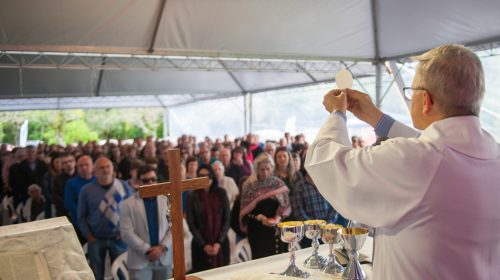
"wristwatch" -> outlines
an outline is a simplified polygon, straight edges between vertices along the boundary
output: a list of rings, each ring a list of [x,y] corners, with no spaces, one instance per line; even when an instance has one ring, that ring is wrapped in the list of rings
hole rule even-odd
[[[163,252],[167,252],[168,250],[167,246],[166,246],[162,244],[160,244],[161,248],[162,246]]]

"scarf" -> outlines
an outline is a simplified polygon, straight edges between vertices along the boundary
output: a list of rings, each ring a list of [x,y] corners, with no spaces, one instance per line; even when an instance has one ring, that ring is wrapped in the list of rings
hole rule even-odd
[[[207,192],[203,190],[199,190],[201,191],[197,191],[197,196],[202,206],[205,215],[204,224],[202,228],[201,227],[201,232],[207,244],[213,244],[218,242],[219,236],[221,231],[222,223],[222,213],[221,209],[222,205],[219,197],[216,192],[211,191]],[[224,265],[222,246],[217,255],[213,256],[208,256],[209,260],[210,267],[213,268],[220,267]]]
[[[276,212],[277,215],[288,215],[291,211],[290,202],[287,193],[290,191],[283,181],[277,177],[273,175],[261,181],[254,176],[250,177],[244,185],[242,194],[240,215],[239,217],[241,229],[245,232],[247,231],[247,225],[243,218],[253,210],[260,201],[273,197],[279,202],[279,206]]]

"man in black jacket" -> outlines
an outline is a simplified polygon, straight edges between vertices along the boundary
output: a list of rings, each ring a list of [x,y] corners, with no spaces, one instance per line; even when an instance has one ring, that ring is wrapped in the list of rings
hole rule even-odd
[[[33,184],[41,185],[43,176],[47,171],[47,165],[44,161],[37,159],[37,151],[35,147],[30,145],[26,147],[26,159],[17,164],[15,164],[10,168],[9,173],[9,183],[12,189],[12,192],[14,196],[14,203],[16,206],[20,203],[24,203],[28,199],[28,195],[27,191],[29,186]]]

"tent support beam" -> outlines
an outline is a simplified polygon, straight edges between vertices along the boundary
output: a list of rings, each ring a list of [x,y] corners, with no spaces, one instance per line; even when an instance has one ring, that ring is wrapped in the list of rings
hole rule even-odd
[[[254,59],[263,60],[267,59],[290,60],[333,61],[345,60],[345,61],[368,62],[373,62],[374,60],[370,58],[366,58],[342,56],[310,55],[265,54],[259,53],[223,53],[215,51],[196,51],[173,49],[156,49],[151,53],[145,48],[113,47],[88,46],[74,45],[11,45],[4,44],[0,46],[1,51],[14,52],[24,52],[37,53],[41,52],[54,53],[73,53],[80,54],[84,53],[88,55],[102,56],[109,55],[121,55],[130,57],[135,56],[146,55],[176,57],[203,57],[216,58],[239,59]]]
[[[322,84],[327,83],[332,83],[336,81],[333,79],[327,79],[325,80],[319,80],[316,82],[303,83],[292,85],[285,86],[271,87],[260,90],[252,91],[248,92],[251,94],[263,93],[265,92],[277,90],[291,89],[304,87],[306,86],[310,86]],[[356,78],[373,77],[373,75],[372,75],[361,75]],[[363,88],[362,84],[361,85]]]
[[[340,61],[324,60],[310,60],[256,59],[234,58],[194,57],[181,57],[150,55],[93,54],[85,53],[75,53],[61,52],[53,53],[41,52],[7,51],[0,50],[0,68],[15,69],[22,67],[26,69],[49,69],[72,70],[108,70],[121,71],[125,70],[144,71],[172,70],[185,71],[228,71],[233,73],[242,72],[303,73],[307,74],[314,81],[314,73],[331,74],[341,68]],[[371,68],[369,63],[361,63],[355,62],[351,64],[351,69],[358,68]],[[104,66],[102,60],[105,56],[106,61]]]
[[[408,111],[408,113],[410,113],[411,103],[411,101],[407,101],[404,97],[403,88],[405,87],[405,83],[403,79],[400,74],[401,69],[402,71],[403,65],[401,67],[397,72],[395,72],[395,69],[397,69],[397,66],[395,61],[388,61],[388,66],[392,73],[396,73],[394,76],[394,79],[397,85],[399,94],[401,99],[404,103]]]
[[[470,47],[475,51],[486,49],[490,49],[496,47],[500,47],[500,36],[494,36],[492,37],[480,40],[466,42],[462,42],[460,43],[464,45]],[[407,53],[401,55],[385,57],[382,59],[385,61],[392,60],[407,59],[410,57],[418,55],[428,51],[428,49],[424,49],[426,50],[423,50]]]
[[[163,139],[166,140],[170,135],[170,123],[169,112],[168,108],[165,107],[163,113]]]
[[[377,0],[370,0],[371,8],[372,20],[373,34],[374,44],[375,60],[374,62],[376,70],[376,77],[375,94],[376,98],[375,105],[380,108],[382,102],[381,96],[382,66],[382,62],[380,58],[379,40],[378,27],[378,9]]]
[[[372,22],[374,43],[375,59],[374,63],[379,63],[380,61],[379,39],[378,36],[378,9],[377,0],[371,0],[370,2],[371,6]]]
[[[400,67],[398,69],[395,63],[394,64],[389,66],[390,62],[386,62],[385,66],[389,69],[390,75],[391,73],[393,77],[390,83],[387,87],[384,93],[381,97],[381,102],[382,102],[388,93],[393,84],[398,80],[399,83],[398,77],[403,83],[401,88],[398,88],[399,92],[401,93],[403,92],[402,89],[404,86],[404,82],[400,76],[400,72],[402,71],[404,64]],[[397,83],[398,86],[401,84]],[[397,68],[397,71],[394,70],[396,70]]]
[[[253,112],[253,94],[249,94],[249,132],[252,132],[253,130],[253,116],[252,118]]]
[[[159,28],[165,8],[167,0],[162,0],[160,4],[160,8],[158,12],[158,14],[155,25],[152,38],[147,52],[149,53],[153,53]]]
[[[350,72],[352,77],[353,77],[363,90],[364,92],[368,93],[368,91],[361,82],[358,78],[358,76],[353,73],[351,69],[344,61],[340,61],[341,64]],[[362,76],[360,77],[364,77],[366,76]]]
[[[296,64],[298,68],[308,76],[313,82],[317,82],[316,78],[309,73],[305,67],[304,67],[299,63],[297,62]]]
[[[105,70],[101,69],[99,72],[98,80],[97,81],[96,88],[94,96],[100,96],[101,84],[102,84],[103,72]],[[106,57],[103,57],[101,62],[101,66],[104,66],[106,63]]]
[[[381,95],[382,87],[382,64],[380,63],[378,63],[375,65],[376,69],[376,73],[375,92],[375,104],[377,108],[380,108],[381,107],[382,99]]]
[[[19,92],[21,97],[24,97],[23,82],[23,68],[19,68]]]
[[[170,136],[170,125],[169,112],[168,108],[164,103],[159,97],[158,95],[154,95],[159,104],[160,103],[162,108],[164,109],[163,112],[163,137],[164,141],[168,136]]]
[[[248,93],[246,93],[243,95],[244,109],[244,113],[243,111],[244,117],[244,134],[247,134],[247,116],[248,112],[247,103],[247,99]]]
[[[238,87],[241,91],[243,93],[247,92],[246,91],[242,84],[240,82],[236,77],[232,71],[230,71],[224,62],[220,60],[217,61],[221,64],[221,65],[226,71],[233,81]]]

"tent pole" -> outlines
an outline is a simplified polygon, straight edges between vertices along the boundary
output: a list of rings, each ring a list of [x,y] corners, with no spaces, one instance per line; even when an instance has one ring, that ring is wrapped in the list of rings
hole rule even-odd
[[[406,101],[404,97],[403,88],[404,87],[406,86],[404,81],[401,75],[400,76],[400,71],[395,71],[397,70],[397,66],[395,61],[388,61],[387,64],[394,76],[394,79],[397,85],[398,91],[402,101],[404,102],[409,113],[410,113],[410,109],[411,103],[410,101]]]
[[[249,132],[252,132],[253,130],[253,97],[252,99],[253,95],[251,93],[249,96]]]
[[[23,69],[21,66],[19,69],[19,89],[20,97],[24,97],[23,82]]]
[[[247,103],[247,99],[248,93],[244,93],[243,97],[244,107],[244,112],[243,110],[244,118],[244,134],[247,134],[247,118],[248,112]]]
[[[376,83],[375,87],[376,93],[376,100],[375,105],[380,108],[381,104],[381,87],[382,63],[380,57],[379,41],[378,30],[378,7],[377,0],[371,0],[370,4],[371,4],[372,23],[374,44],[375,62],[374,62],[376,69]]]
[[[376,100],[375,104],[379,109],[381,106],[382,98],[381,94],[382,84],[382,64],[379,62],[375,65],[376,69],[376,81],[375,86]]]
[[[100,96],[101,86],[103,77],[104,69],[100,69],[95,91],[94,96]],[[102,57],[101,64],[101,66],[104,66],[106,63],[106,57]]]
[[[164,107],[163,116],[163,138],[164,140],[168,138],[170,135],[170,126],[169,109],[166,107]]]

